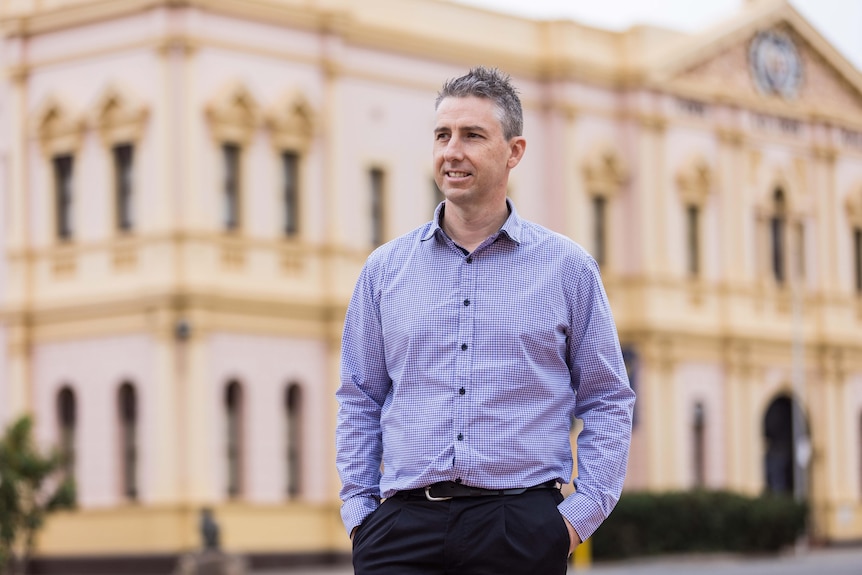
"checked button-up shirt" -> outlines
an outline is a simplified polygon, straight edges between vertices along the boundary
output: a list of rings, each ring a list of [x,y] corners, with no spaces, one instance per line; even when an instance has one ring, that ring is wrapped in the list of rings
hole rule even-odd
[[[341,384],[338,390],[337,463],[342,482],[342,517],[348,533],[378,507],[380,500],[398,491],[424,487],[439,481],[456,481],[470,486],[497,489],[528,487],[551,480],[572,482],[573,465],[570,434],[574,418],[583,419],[583,431],[578,435],[576,491],[558,506],[583,539],[589,537],[615,506],[623,486],[630,441],[634,395],[627,378],[614,323],[596,263],[588,253],[571,240],[520,218],[510,202],[510,215],[501,229],[469,254],[454,243],[438,225],[446,203],[439,205],[433,221],[376,249],[367,260],[356,285],[346,316],[342,344]]]

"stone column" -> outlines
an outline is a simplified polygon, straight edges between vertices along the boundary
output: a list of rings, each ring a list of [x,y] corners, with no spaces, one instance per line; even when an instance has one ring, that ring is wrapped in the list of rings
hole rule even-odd
[[[3,412],[11,419],[33,409],[32,396],[32,351],[31,300],[33,292],[33,266],[31,216],[32,197],[29,189],[28,124],[27,102],[28,92],[28,70],[24,63],[11,66],[8,107],[10,122],[10,143],[8,165],[10,183],[6,217],[5,253],[8,257],[6,288],[9,317],[7,336],[7,373],[0,373],[0,378],[6,379],[6,397],[8,404]],[[19,62],[23,61],[24,40],[21,36],[8,40],[7,52],[13,62],[17,54]]]
[[[638,118],[639,124],[637,151],[638,177],[636,189],[636,209],[639,219],[637,228],[640,232],[640,252],[639,256],[641,271],[647,279],[654,279],[669,272],[669,263],[667,255],[666,188],[664,180],[664,145],[663,138],[666,126],[665,118],[651,115],[642,115]]]
[[[641,364],[639,372],[640,389],[639,394],[642,405],[640,425],[646,430],[647,474],[646,488],[653,490],[662,490],[678,486],[679,480],[673,476],[675,471],[674,458],[678,445],[673,423],[678,415],[676,408],[676,396],[673,379],[673,364],[670,352],[670,344],[669,340],[653,337],[642,346]]]

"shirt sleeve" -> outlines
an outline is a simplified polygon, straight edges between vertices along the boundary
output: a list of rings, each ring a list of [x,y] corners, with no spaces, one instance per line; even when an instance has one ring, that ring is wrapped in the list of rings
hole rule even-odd
[[[590,537],[611,512],[620,496],[625,478],[632,427],[632,417],[635,395],[629,384],[614,322],[596,263],[591,257],[580,273],[573,299],[572,331],[569,342],[569,352],[572,386],[576,393],[575,417],[584,421],[584,426],[578,437],[577,448],[578,477],[575,482],[576,491],[559,505],[560,512],[568,519],[583,541]]]
[[[343,503],[341,513],[348,534],[379,506],[382,453],[382,438],[380,424],[381,409],[391,386],[386,367],[379,310],[379,297],[375,294],[372,266],[367,262],[358,280],[347,311],[342,341],[340,384],[335,396],[339,404],[336,431],[336,464],[342,483],[340,494]]]

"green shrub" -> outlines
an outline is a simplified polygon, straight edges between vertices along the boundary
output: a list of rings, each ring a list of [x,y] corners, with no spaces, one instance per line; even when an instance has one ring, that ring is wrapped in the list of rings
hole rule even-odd
[[[777,496],[750,497],[730,492],[697,490],[688,492],[648,493],[644,492],[625,492],[614,511],[592,537],[593,557],[615,559],[646,555],[693,552],[774,552],[793,543],[804,530],[807,513],[806,505],[787,497]]]

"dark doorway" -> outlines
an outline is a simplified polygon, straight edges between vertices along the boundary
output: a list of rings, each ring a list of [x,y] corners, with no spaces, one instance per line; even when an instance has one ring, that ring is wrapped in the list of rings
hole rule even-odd
[[[775,494],[793,495],[795,487],[794,464],[795,446],[793,424],[793,410],[798,408],[789,396],[781,395],[771,402],[764,417],[764,435],[766,444],[765,467],[766,491]],[[805,429],[804,419],[800,413],[799,421],[803,422],[803,435],[807,436]]]

